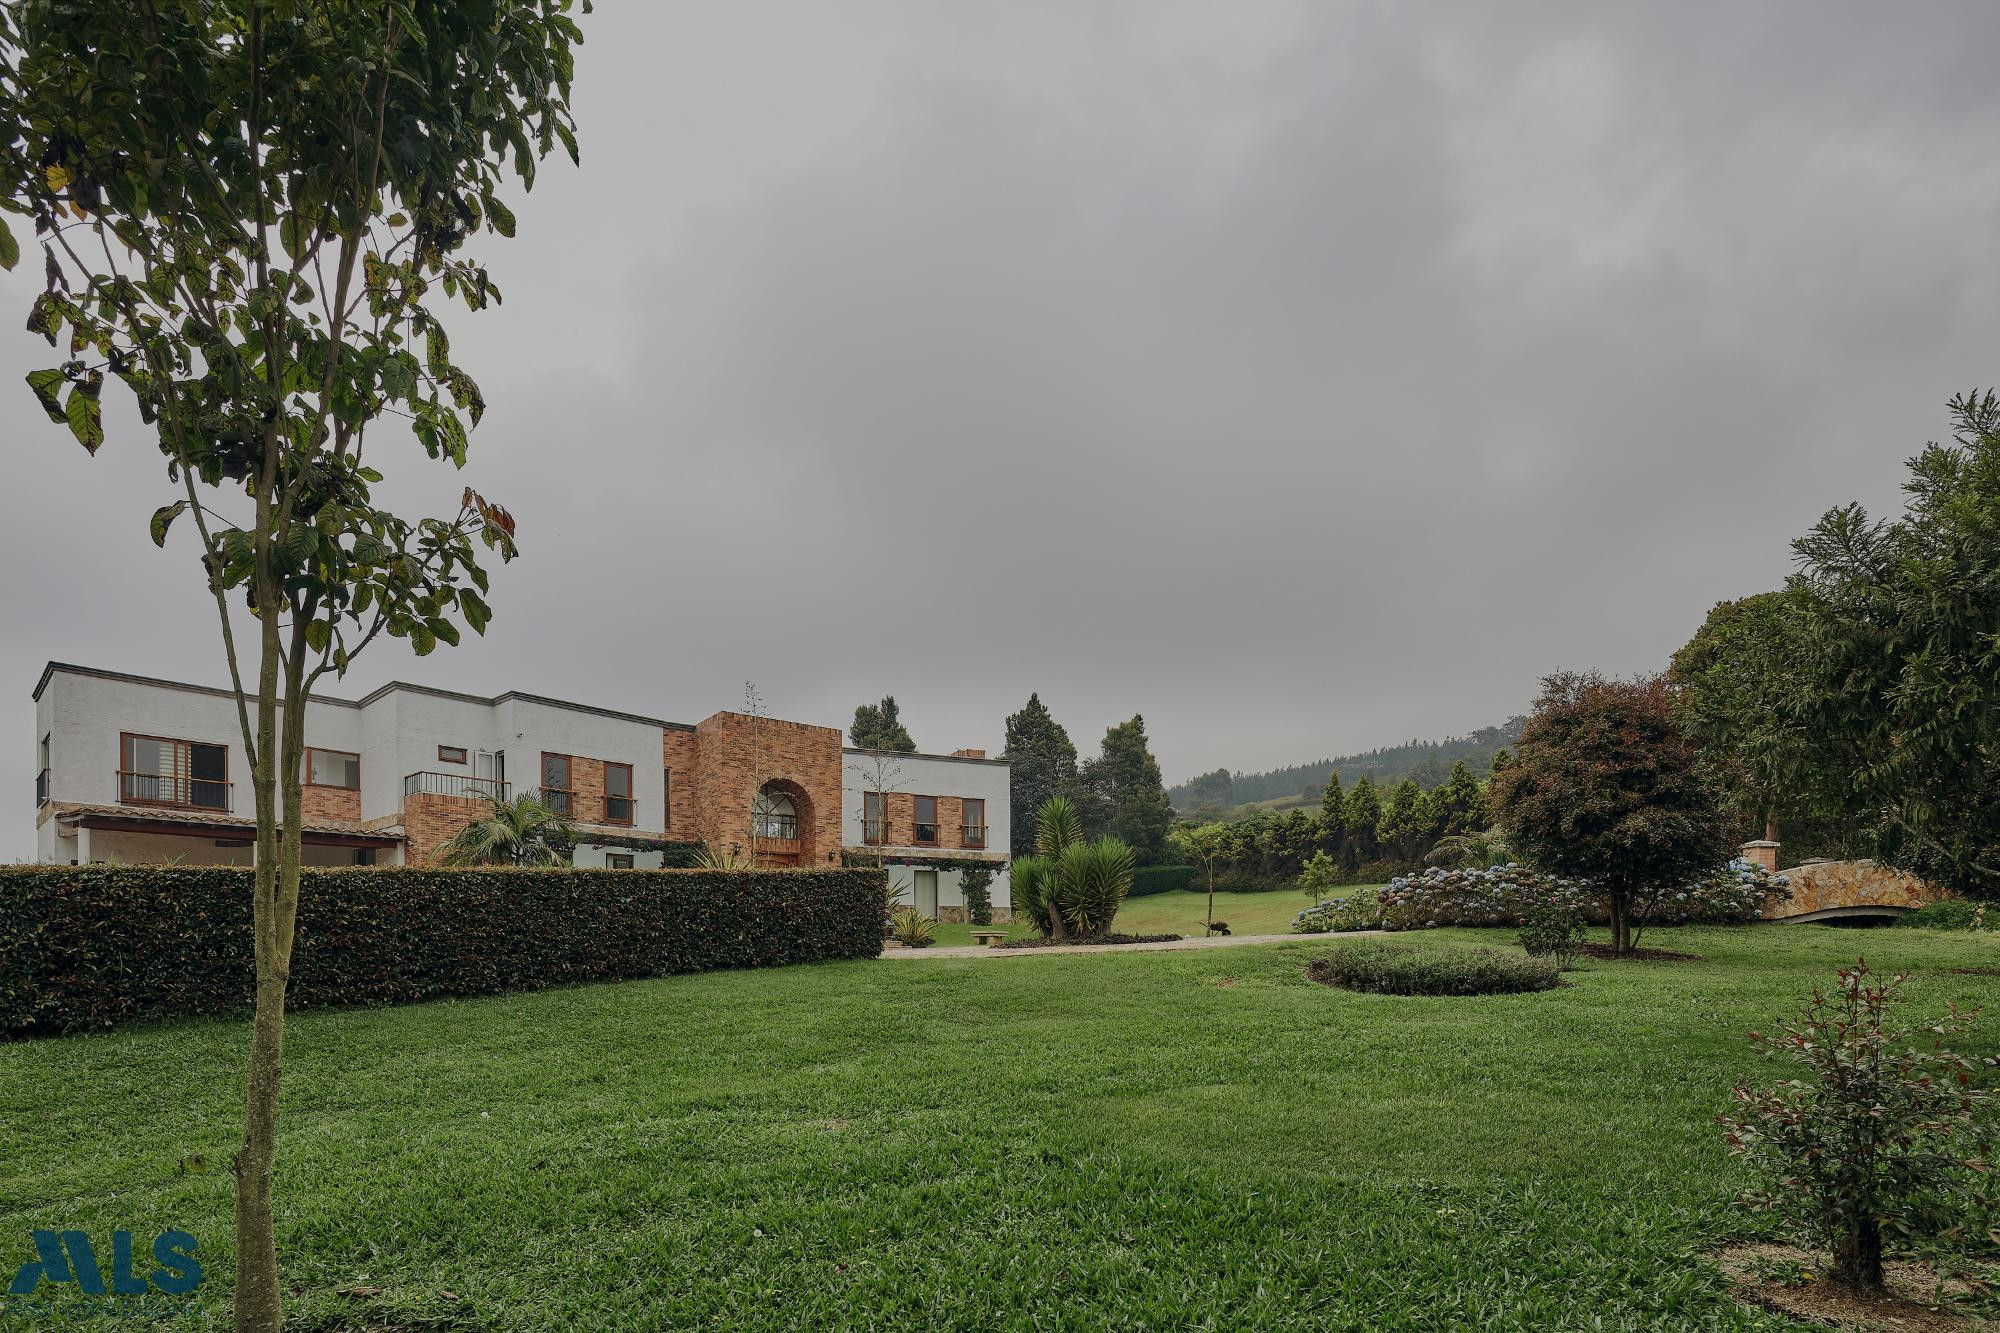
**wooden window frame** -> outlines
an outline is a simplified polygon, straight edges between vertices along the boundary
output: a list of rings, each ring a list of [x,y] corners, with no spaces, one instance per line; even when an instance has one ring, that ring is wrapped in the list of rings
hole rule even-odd
[[[986,843],[985,798],[961,798],[961,831],[962,845],[967,849],[984,849]],[[975,806],[978,810],[979,819],[976,825],[970,821],[970,812]]]
[[[538,772],[538,789],[545,805],[552,809],[557,809],[547,800],[552,793],[560,792],[564,799],[558,813],[575,820],[575,756],[566,753],[543,751]],[[550,759],[563,759],[565,787],[553,788],[547,785]]]
[[[358,752],[339,751],[328,747],[307,747],[304,760],[305,769],[303,786],[331,790],[360,792],[360,756]],[[355,782],[351,785],[314,782],[312,778],[312,758],[315,753],[325,753],[354,759]]]
[[[941,824],[938,818],[940,797],[919,795],[913,797],[913,811],[912,846],[939,846],[941,838]],[[926,821],[921,818],[922,804],[925,800],[931,803],[931,819]],[[927,840],[922,834],[922,829],[927,822],[932,834]]]
[[[118,804],[125,805],[201,810],[229,814],[233,805],[233,784],[230,779],[230,746],[225,743],[201,742],[152,734],[121,732],[119,741],[117,794]],[[148,741],[176,747],[176,760],[171,775],[143,774],[127,768],[130,741]],[[186,791],[188,799],[151,800],[126,796],[126,779],[137,775],[167,781],[175,791]],[[197,745],[220,750],[223,758],[222,777],[218,779],[195,779],[192,774],[192,750]],[[222,787],[222,803],[218,805],[199,804],[192,801],[195,782]]]
[[[603,824],[621,827],[631,827],[635,824],[636,808],[636,778],[633,764],[603,760]],[[623,769],[627,791],[622,797],[614,797],[611,791],[610,774],[613,769]],[[626,807],[625,817],[621,819],[612,817],[611,804],[613,800],[622,800]]]
[[[672,768],[663,766],[663,806],[662,831],[670,831],[673,827],[673,816],[671,800],[672,792]]]
[[[620,853],[607,853],[605,855],[605,868],[610,869],[628,870],[636,868],[635,854],[630,852]],[[612,864],[615,859],[624,863],[617,865]]]
[[[440,744],[437,748],[437,761],[441,763],[457,764],[463,766],[469,764],[470,759],[469,748],[464,746],[453,746]]]

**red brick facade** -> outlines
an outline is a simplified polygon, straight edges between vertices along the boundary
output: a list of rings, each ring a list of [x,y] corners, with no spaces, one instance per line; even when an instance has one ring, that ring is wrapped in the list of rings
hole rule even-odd
[[[302,815],[309,820],[338,820],[358,823],[362,819],[360,792],[356,789],[308,785],[302,788]]]
[[[750,817],[758,781],[777,784],[793,799],[800,821],[796,847],[773,844],[756,848],[760,859],[780,864],[823,865],[837,862],[841,841],[841,783],[842,733],[836,729],[724,711],[696,726],[692,783],[675,776],[675,786],[692,786],[691,832],[710,847],[750,849]],[[675,733],[668,732],[667,739],[670,768]]]

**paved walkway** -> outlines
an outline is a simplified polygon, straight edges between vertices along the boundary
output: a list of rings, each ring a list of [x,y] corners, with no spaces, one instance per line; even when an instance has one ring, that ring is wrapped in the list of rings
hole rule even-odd
[[[1197,950],[1314,939],[1320,937],[1286,933],[1276,934],[1193,937],[1172,941],[1107,945],[1051,946],[1036,948],[994,948],[986,946],[931,947],[919,949],[885,948],[881,955],[884,959],[981,957],[1000,958],[1110,953],[1115,952]],[[1385,933],[1380,931],[1346,932],[1350,935]]]

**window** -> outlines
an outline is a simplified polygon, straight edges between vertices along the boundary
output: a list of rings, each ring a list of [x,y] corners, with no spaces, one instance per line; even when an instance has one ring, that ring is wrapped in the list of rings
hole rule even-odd
[[[633,779],[633,765],[607,762],[605,766],[605,782],[604,821],[609,824],[630,825],[634,822]]]
[[[887,823],[885,813],[885,794],[876,792],[866,792],[864,796],[863,823],[863,843],[870,845],[881,845],[887,843]]]
[[[39,744],[39,769],[36,781],[36,807],[46,804],[49,799],[49,777],[51,750],[51,737],[44,734]]]
[[[352,790],[359,789],[359,760],[356,754],[314,748],[307,751],[307,785]]]
[[[167,805],[226,811],[230,804],[230,784],[227,779],[227,750],[226,746],[128,734],[121,736],[119,785],[120,803]]]
[[[672,785],[671,776],[671,768],[663,769],[663,804],[662,829],[670,829],[673,825],[671,798]]]
[[[915,801],[915,821],[914,842],[919,845],[936,845],[939,840],[939,828],[937,816],[937,798],[933,796],[916,796]]]
[[[795,840],[799,837],[797,808],[790,795],[768,784],[758,794],[754,808],[754,826],[757,838]]]
[[[466,747],[458,746],[439,745],[437,751],[438,762],[462,765],[468,763],[468,752]]]
[[[544,752],[542,756],[541,797],[543,804],[552,811],[567,816],[571,814],[572,806],[571,771],[571,758],[567,755]]]
[[[634,854],[627,853],[623,854],[607,853],[605,857],[605,868],[629,870],[634,868]]]
[[[983,848],[985,842],[984,799],[966,798],[963,802],[962,845],[970,849]]]
[[[354,854],[353,865],[361,867],[371,867],[377,865],[377,849],[370,847],[354,848]]]

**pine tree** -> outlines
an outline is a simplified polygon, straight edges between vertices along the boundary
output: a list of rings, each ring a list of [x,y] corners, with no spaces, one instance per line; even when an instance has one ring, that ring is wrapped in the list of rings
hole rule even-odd
[[[1380,844],[1399,861],[1406,864],[1415,860],[1421,853],[1427,815],[1424,809],[1425,794],[1413,779],[1405,778],[1393,790],[1378,823],[1378,836]]]
[[[856,748],[909,753],[915,752],[917,747],[907,730],[900,721],[898,707],[893,696],[885,695],[878,705],[857,705],[849,731],[849,740]]]
[[[1149,749],[1142,716],[1135,714],[1130,720],[1107,729],[1099,757],[1087,764],[1081,783],[1095,798],[1104,830],[1131,847],[1140,865],[1159,863],[1165,848],[1166,833],[1174,818],[1167,798],[1159,764]]]
[[[1322,793],[1319,824],[1321,849],[1337,861],[1343,859],[1347,841],[1347,807],[1339,773],[1336,769],[1330,776]]]
[[[1006,718],[1003,757],[1011,764],[1011,853],[1016,857],[1031,855],[1035,848],[1037,811],[1053,796],[1074,797],[1078,786],[1077,751],[1065,730],[1034,693],[1021,711]]]
[[[1456,836],[1482,832],[1489,824],[1489,815],[1485,793],[1464,761],[1454,763],[1447,781],[1432,793],[1437,805],[1438,836]]]
[[[1357,866],[1378,859],[1380,852],[1378,829],[1382,816],[1382,803],[1371,778],[1364,773],[1349,792],[1346,801],[1346,836]]]

